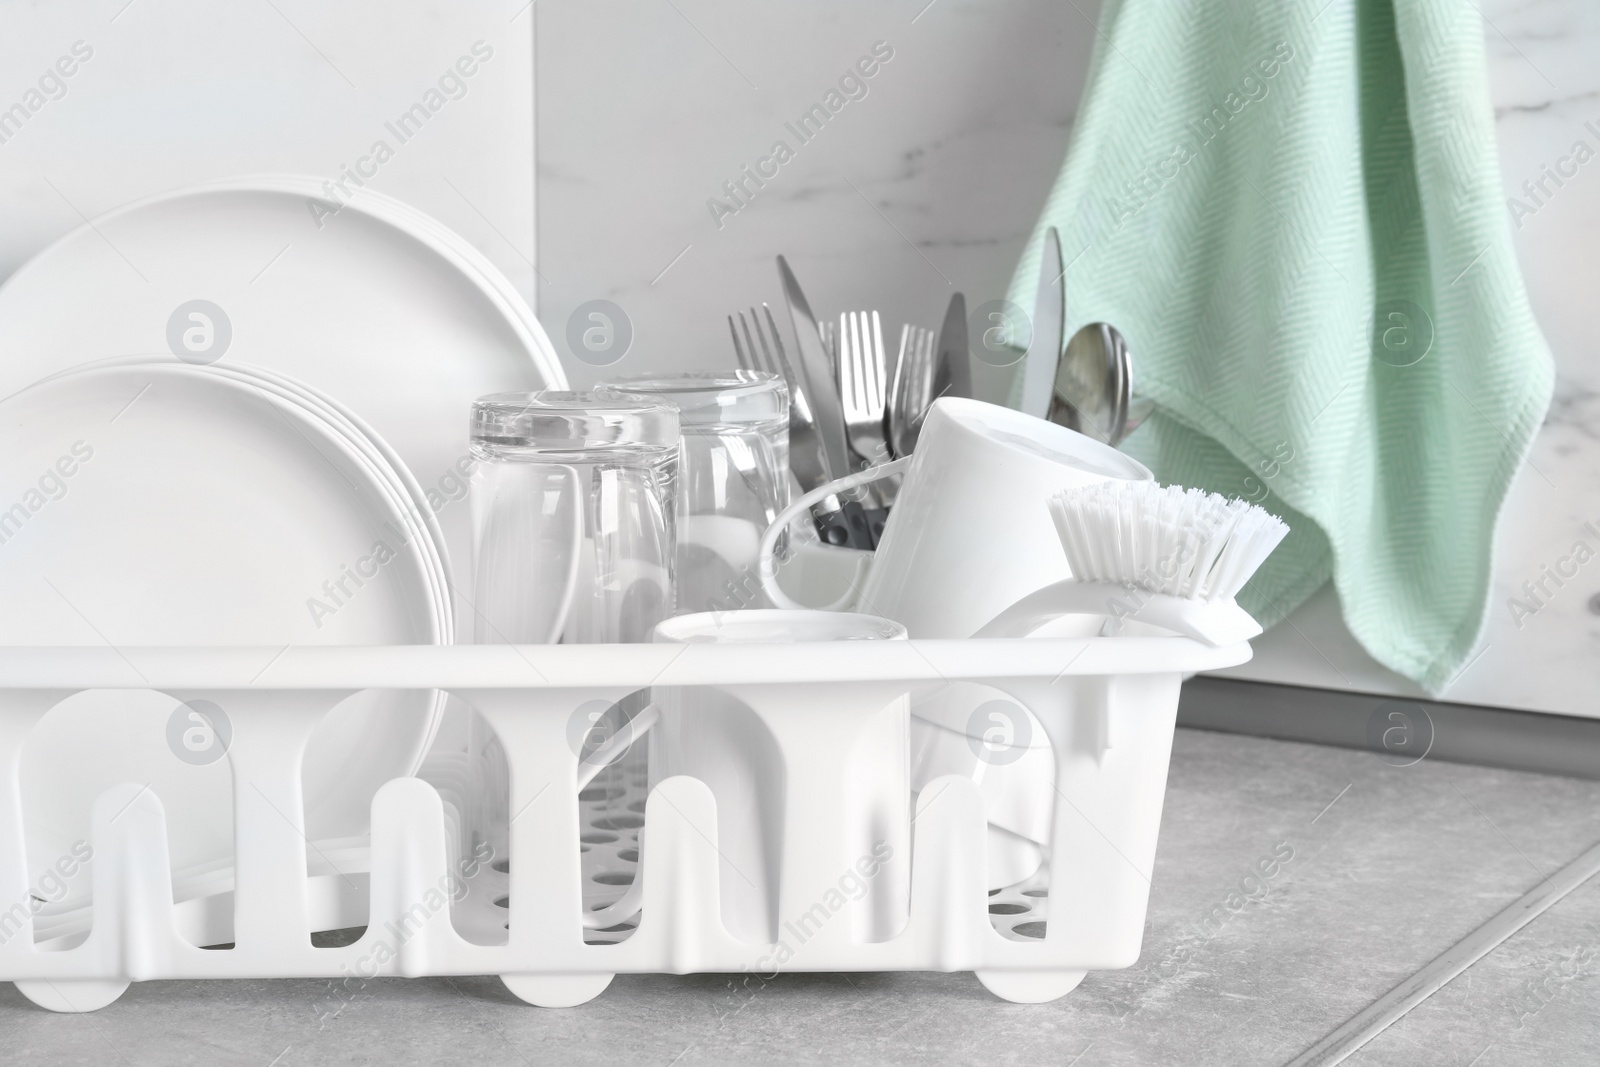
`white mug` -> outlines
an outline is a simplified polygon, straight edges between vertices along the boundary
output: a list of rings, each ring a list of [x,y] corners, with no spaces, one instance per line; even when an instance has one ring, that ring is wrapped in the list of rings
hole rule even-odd
[[[774,524],[762,542],[762,575],[775,604],[790,603],[776,587],[772,556],[778,533],[814,501],[899,470],[907,471],[876,552],[855,579],[855,592],[839,604],[901,622],[914,639],[966,639],[1025,597],[1072,575],[1047,502],[1059,492],[1109,479],[1149,480],[1153,473],[1132,458],[1082,434],[1017,411],[969,399],[940,398],[927,413],[914,456],[833,482],[801,497]],[[976,683],[956,682],[912,705],[913,784],[919,786],[941,773],[965,773],[981,785],[990,827],[989,886],[996,889],[1031,875],[1041,860],[1039,846],[1049,841],[1055,763],[1047,747],[996,757],[984,747],[984,708],[1004,694]],[[1088,636],[1100,631],[1100,618],[1077,614],[1048,624],[1053,636]],[[1019,729],[1034,734],[1032,749],[1046,743],[1033,715],[1018,706],[1009,712]]]
[[[660,718],[650,732],[649,771],[651,786],[672,775],[687,775],[705,781],[716,801],[722,920],[731,935],[750,944],[774,944],[779,938],[778,889],[785,814],[787,769],[775,738],[757,713],[730,694],[714,687],[656,688]],[[855,925],[862,941],[884,941],[898,933],[909,912],[910,809],[908,697],[902,697],[871,715],[862,717],[840,757],[848,761],[849,824],[840,831],[839,862],[845,865],[886,845],[888,857],[863,889]],[[905,628],[886,619],[840,612],[757,609],[678,616],[656,625],[656,642],[770,644],[849,640],[905,640]]]
[[[762,542],[762,575],[769,597],[782,607],[799,607],[776,586],[772,557],[778,534],[813,501],[905,468],[907,472],[877,549],[852,601],[852,608],[901,622],[913,639],[967,638],[1024,596],[1072,576],[1047,501],[1061,491],[1111,479],[1150,480],[1153,473],[1129,456],[1079,433],[1014,410],[970,399],[940,398],[928,411],[914,456],[839,480],[809,492],[779,517]]]

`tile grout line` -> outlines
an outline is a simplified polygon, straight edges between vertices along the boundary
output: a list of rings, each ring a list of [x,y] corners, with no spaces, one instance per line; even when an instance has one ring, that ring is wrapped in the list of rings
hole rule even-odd
[[[1330,1067],[1341,1062],[1576,889],[1600,872],[1600,844],[1596,844],[1446,951],[1288,1063],[1285,1067]]]

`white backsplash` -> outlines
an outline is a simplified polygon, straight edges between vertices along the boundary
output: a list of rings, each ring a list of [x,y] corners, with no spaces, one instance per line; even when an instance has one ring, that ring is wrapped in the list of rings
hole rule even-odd
[[[971,304],[1001,295],[1064,155],[1094,33],[1098,4],[1029,0],[1003,5],[967,0],[756,5],[724,0],[622,0],[604,5],[548,0],[537,5],[540,312],[561,352],[571,311],[589,299],[610,299],[632,319],[634,345],[614,371],[731,366],[726,314],[779,296],[772,256],[786,253],[819,314],[870,306],[883,312],[887,335],[907,320],[936,328],[952,291],[963,291]],[[1556,402],[1503,514],[1495,590],[1484,647],[1445,696],[1457,701],[1600,716],[1600,618],[1588,605],[1600,588],[1600,536],[1582,529],[1587,520],[1600,530],[1600,339],[1593,310],[1600,283],[1600,12],[1592,0],[1484,0],[1483,15],[1507,196],[1523,200],[1515,235],[1534,305],[1560,368]],[[1257,658],[1235,676],[1420,696],[1415,686],[1375,664],[1344,630],[1332,590],[1327,589],[1257,643]],[[821,130],[803,142],[791,129],[878,42],[894,50]],[[1515,619],[1507,601],[1567,555],[1581,538],[1598,554],[1528,616]],[[1535,202],[1521,187],[1572,155],[1581,140],[1597,155]],[[736,206],[723,187],[758,165],[778,172],[759,187],[745,177],[748,204],[732,215],[707,203]],[[567,366],[578,385],[610,372],[572,359]],[[794,158],[761,164],[782,139]],[[977,383],[991,397],[1004,386],[992,376]]]
[[[886,341],[908,320],[936,329],[953,291],[978,301],[1001,295],[1064,154],[1093,36],[1092,24],[1070,4],[1034,0],[998,5],[978,0],[746,4],[723,0],[628,0],[600,5],[544,0],[537,7],[541,316],[564,356],[566,320],[577,305],[600,297],[622,306],[636,330],[632,349],[616,370],[704,368],[734,364],[725,316],[741,308],[781,299],[773,256],[785,253],[819,315],[874,307],[884,315]],[[804,143],[791,130],[879,42],[893,54],[821,130]],[[748,207],[716,219],[708,200],[732,204],[723,187],[769,154],[781,139],[794,153],[760,189],[747,180]],[[604,373],[570,362],[575,383]]]
[[[208,180],[270,171],[306,174],[330,180],[329,197],[341,200],[359,191],[348,168],[361,169],[365,184],[422,208],[473,241],[531,299],[534,293],[533,84],[532,16],[521,0],[277,0],[272,3],[218,4],[208,0],[76,0],[68,5],[30,0],[0,1],[0,112],[21,101],[39,104],[28,117],[0,122],[0,281],[52,240],[128,201]],[[423,129],[391,127],[419,102],[436,112]],[[75,45],[88,60],[63,65],[73,75],[40,82]]]

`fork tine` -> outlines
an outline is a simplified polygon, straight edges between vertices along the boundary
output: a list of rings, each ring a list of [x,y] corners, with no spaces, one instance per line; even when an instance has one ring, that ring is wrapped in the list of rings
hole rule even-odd
[[[854,313],[852,328],[854,344],[853,358],[855,382],[856,403],[860,409],[870,408],[872,400],[871,371],[870,367],[871,353],[867,312]]]
[[[885,356],[880,317],[877,311],[872,311],[871,316],[871,340],[868,382],[870,407],[881,412],[886,403],[885,386]]]
[[[854,312],[842,312],[839,317],[837,340],[839,389],[847,421],[856,403],[856,387],[857,383],[854,320]]]
[[[756,343],[761,333],[759,320],[755,316],[752,309],[750,320],[746,319],[744,311],[739,313],[740,324],[745,336],[745,344],[750,362],[750,369],[758,371],[766,369],[763,357],[762,346]],[[754,327],[752,332],[752,320]]]
[[[870,320],[868,312],[859,312],[856,316],[856,328],[857,346],[856,357],[860,402],[865,406],[870,406],[873,401],[873,386],[872,363],[873,351],[870,330]]]
[[[762,307],[767,323],[767,330],[762,332],[764,347],[770,338],[770,349],[766,350],[771,371],[782,377],[789,385],[791,396],[795,393],[798,381],[794,368],[790,363],[769,304],[763,303]]]
[[[744,347],[741,342],[738,330],[735,325],[734,317],[730,314],[727,319],[735,351],[736,361],[739,368],[748,370],[753,369],[750,365]],[[744,318],[740,313],[740,319]]]
[[[771,371],[777,366],[776,361],[772,348],[772,341],[765,330],[763,330],[760,318],[752,307],[751,316],[755,324],[755,332],[756,338],[759,342],[759,357],[763,369]]]

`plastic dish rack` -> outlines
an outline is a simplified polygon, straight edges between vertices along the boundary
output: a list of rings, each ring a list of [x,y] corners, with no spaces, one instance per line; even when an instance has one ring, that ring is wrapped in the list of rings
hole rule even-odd
[[[0,934],[0,974],[36,1003],[60,1011],[91,1011],[114,1001],[132,981],[159,979],[498,975],[521,1000],[549,1007],[578,1005],[601,993],[616,973],[973,970],[992,992],[1014,1002],[1042,1002],[1070,992],[1089,970],[1127,968],[1139,954],[1181,681],[1187,674],[1247,661],[1247,643],[1215,649],[1183,637],[1116,636],[1073,639],[873,642],[797,645],[458,646],[343,648],[0,648]],[[770,733],[784,769],[776,882],[778,919],[793,920],[827,899],[856,858],[845,844],[854,818],[841,750],[861,722],[908,693],[914,698],[957,680],[986,683],[1030,709],[1045,726],[1057,763],[1051,875],[998,904],[985,885],[986,817],[979,789],[969,777],[943,776],[922,789],[910,832],[909,913],[895,936],[865,943],[841,920],[763,946],[732,938],[720,919],[716,807],[706,784],[680,775],[660,782],[645,797],[641,773],[616,763],[581,798],[569,723],[580,706],[666,686],[716,686],[748,706]],[[161,797],[134,784],[108,789],[93,806],[92,925],[69,945],[34,935],[27,864],[19,771],[23,745],[36,722],[61,700],[86,689],[145,689],[223,706],[231,719],[235,846],[230,945],[203,947],[179,930]],[[492,855],[470,823],[477,806],[419,778],[393,779],[374,796],[363,931],[333,945],[312,939],[321,909],[305,837],[300,766],[306,739],[322,715],[348,695],[367,688],[444,690],[477,710],[505,754],[501,799],[504,855]],[[641,826],[649,847],[637,869],[643,908],[611,933],[585,929],[586,865],[604,838],[607,860],[636,859]],[[440,894],[474,853],[486,870],[460,902],[440,907]],[[598,806],[625,804],[604,825],[627,832],[592,836]],[[997,929],[990,906],[1003,915],[1037,908],[1031,923]]]

